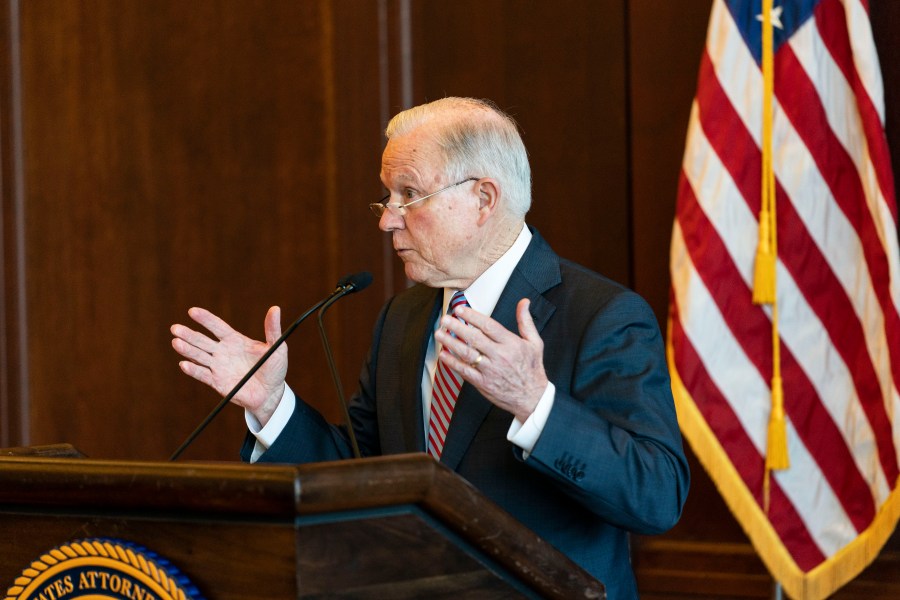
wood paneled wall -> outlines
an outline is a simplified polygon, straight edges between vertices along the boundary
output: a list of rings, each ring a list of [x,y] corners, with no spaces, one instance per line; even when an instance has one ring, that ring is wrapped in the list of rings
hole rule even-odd
[[[285,325],[332,288],[343,273],[368,268],[379,281],[392,281],[393,263],[386,261],[383,240],[364,204],[379,195],[378,171],[384,110],[378,104],[383,40],[377,3],[293,2],[42,1],[8,2],[10,63],[5,116],[16,120],[3,137],[6,161],[22,169],[5,171],[14,187],[4,196],[5,312],[8,384],[4,385],[4,445],[68,440],[92,457],[165,458],[212,406],[212,393],[180,374],[167,326],[185,320],[188,306],[207,306],[243,331],[261,336],[263,315],[271,303],[283,307]],[[383,284],[374,291],[346,300],[329,314],[332,343],[350,383],[364,355],[367,336],[382,299],[396,286]],[[291,340],[292,384],[329,407],[335,401],[316,330],[307,326]],[[242,427],[239,410],[226,411],[190,452],[196,458],[234,458]]]
[[[532,159],[535,201],[530,219],[561,254],[634,287],[664,320],[668,286],[668,246],[684,137],[709,13],[710,1],[598,0],[521,1],[517,0],[194,0],[3,0],[0,4],[0,250],[3,260],[0,306],[0,446],[70,442],[95,458],[165,459],[218,400],[210,390],[180,374],[167,328],[195,305],[209,308],[246,333],[262,337],[262,318],[271,303],[282,306],[285,326],[350,271],[369,270],[376,276],[374,286],[337,304],[326,320],[346,390],[352,390],[376,313],[385,299],[407,284],[400,266],[365,205],[377,197],[383,125],[400,108],[447,95],[488,96],[518,119]],[[698,464],[683,522],[665,538],[636,539],[636,564],[646,597],[693,597],[726,593],[704,574],[719,573],[735,597],[766,596],[772,584]],[[339,414],[315,326],[310,321],[290,341],[290,384],[334,420]],[[889,132],[896,173],[900,158],[900,70],[897,61],[900,2],[869,0],[886,83]],[[229,408],[199,439],[186,458],[234,460],[243,433],[241,411]],[[894,539],[887,561],[900,552]],[[747,566],[750,580],[734,575]]]
[[[634,234],[630,201],[626,4],[619,2],[570,1],[566,3],[395,1],[114,1],[9,0],[5,5],[7,50],[4,145],[4,325],[3,445],[67,440],[94,457],[164,458],[212,405],[212,393],[179,373],[167,330],[192,305],[206,306],[243,331],[261,336],[262,317],[270,304],[282,305],[285,324],[330,289],[344,272],[372,270],[376,285],[334,307],[328,323],[346,387],[352,389],[375,315],[383,300],[406,285],[402,270],[365,205],[377,196],[382,130],[387,119],[404,106],[447,95],[490,97],[519,120],[534,163],[535,201],[531,220],[564,255],[632,284]],[[291,340],[291,383],[332,417],[338,415],[316,330],[304,326]],[[232,410],[199,439],[189,456],[232,458],[243,424],[238,410]]]

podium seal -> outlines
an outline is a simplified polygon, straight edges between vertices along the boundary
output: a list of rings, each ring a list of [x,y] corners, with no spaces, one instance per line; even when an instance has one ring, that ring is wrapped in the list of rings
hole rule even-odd
[[[5,600],[204,600],[197,589],[174,567],[166,560],[142,547],[121,540],[98,538],[71,542],[53,549],[33,561],[16,579],[6,593]]]

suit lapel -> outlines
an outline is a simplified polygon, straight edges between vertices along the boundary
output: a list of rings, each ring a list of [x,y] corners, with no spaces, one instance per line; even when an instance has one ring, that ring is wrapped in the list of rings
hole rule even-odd
[[[432,333],[433,325],[438,317],[441,306],[442,290],[430,290],[431,293],[425,295],[422,302],[411,311],[403,333],[399,356],[396,358],[401,375],[398,397],[401,403],[400,412],[402,422],[404,446],[403,452],[421,452],[426,450],[424,430],[422,388],[421,384],[424,368],[425,357]],[[424,332],[417,336],[415,332]]]
[[[521,260],[514,270],[496,305],[491,317],[512,332],[519,332],[515,313],[518,302],[523,298],[530,298],[530,312],[540,333],[555,310],[555,306],[543,296],[544,292],[560,283],[559,259],[537,232],[532,230],[533,238]],[[482,423],[494,406],[471,385],[465,382],[461,389],[450,425],[440,461],[452,469],[456,469],[472,442]],[[508,415],[508,423],[512,423],[512,415]]]

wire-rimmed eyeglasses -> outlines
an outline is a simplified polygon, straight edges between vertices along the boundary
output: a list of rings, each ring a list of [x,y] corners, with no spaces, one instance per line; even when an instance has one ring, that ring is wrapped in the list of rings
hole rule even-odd
[[[476,181],[481,178],[475,177],[470,177],[447,186],[429,194],[419,197],[415,197],[404,203],[397,202],[393,203],[389,202],[390,194],[386,196],[379,202],[369,204],[369,207],[376,216],[380,218],[386,210],[391,209],[401,216],[405,215],[405,210],[412,205],[416,204],[444,191],[470,181]]]

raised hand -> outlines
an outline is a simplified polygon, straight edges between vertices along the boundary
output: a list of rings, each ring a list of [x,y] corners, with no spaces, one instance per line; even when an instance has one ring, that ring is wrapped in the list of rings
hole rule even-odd
[[[543,365],[543,343],[529,312],[529,300],[523,299],[517,305],[517,322],[520,335],[511,332],[496,321],[470,308],[458,307],[455,312],[465,323],[450,315],[442,316],[441,327],[434,338],[443,345],[441,360],[479,390],[491,402],[514,415],[523,423],[531,414],[549,383]]]
[[[194,307],[188,310],[188,316],[213,334],[214,338],[179,324],[172,325],[170,329],[173,336],[172,347],[186,359],[178,362],[182,371],[197,380],[208,385],[224,397],[233,388],[281,334],[280,307],[274,306],[267,312],[264,325],[266,342],[253,340],[235,330],[223,320],[205,309]],[[277,406],[283,394],[288,363],[286,344],[282,344],[231,401],[246,409],[257,418],[261,425],[266,424]]]

